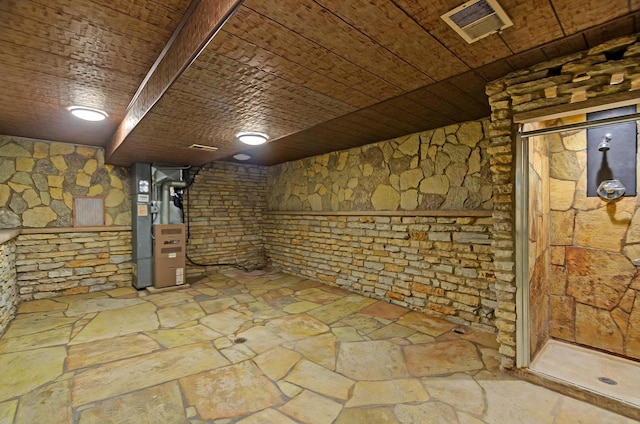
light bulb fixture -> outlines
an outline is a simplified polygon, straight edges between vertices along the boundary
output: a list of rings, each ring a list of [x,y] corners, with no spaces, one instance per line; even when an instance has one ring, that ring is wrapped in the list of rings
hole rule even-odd
[[[72,106],[67,109],[73,114],[73,115],[80,119],[88,121],[101,121],[107,118],[108,114],[102,110],[81,106]]]
[[[236,135],[236,138],[241,142],[250,145],[259,145],[263,144],[267,141],[269,137],[265,134],[257,132],[241,132]]]
[[[251,159],[251,156],[247,154],[242,153],[238,153],[238,154],[233,155],[233,158],[240,161],[245,161]]]

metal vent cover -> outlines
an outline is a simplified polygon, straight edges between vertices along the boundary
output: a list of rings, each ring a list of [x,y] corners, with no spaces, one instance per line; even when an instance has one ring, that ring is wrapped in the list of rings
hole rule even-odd
[[[73,197],[73,223],[74,227],[101,226],[105,226],[105,202],[103,197]]]
[[[471,0],[442,15],[441,18],[450,26],[468,43],[472,43],[480,39],[509,27],[513,25],[513,23],[496,0]]]

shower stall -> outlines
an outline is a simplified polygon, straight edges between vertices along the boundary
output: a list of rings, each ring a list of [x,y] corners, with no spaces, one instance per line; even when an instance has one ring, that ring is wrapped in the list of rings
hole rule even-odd
[[[635,390],[640,374],[640,218],[640,203],[636,194],[638,137],[635,123],[640,117],[634,104],[614,113],[618,116],[580,114],[525,124],[516,144],[516,243],[519,247],[516,258],[519,314],[517,324],[518,343],[517,366],[558,383],[576,387],[588,394],[602,395],[640,408],[640,394]]]

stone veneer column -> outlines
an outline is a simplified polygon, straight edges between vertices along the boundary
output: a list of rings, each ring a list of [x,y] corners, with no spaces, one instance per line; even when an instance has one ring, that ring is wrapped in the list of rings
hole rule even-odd
[[[495,314],[496,319],[495,323],[498,330],[499,351],[503,356],[502,366],[508,368],[513,367],[514,363],[516,340],[515,336],[516,300],[514,249],[514,195],[513,191],[512,172],[514,137],[510,96],[505,90],[505,81],[497,81],[487,86],[487,92],[492,110],[490,126],[490,144],[488,150],[490,157],[493,186],[493,214],[494,223],[493,240],[495,276],[496,280],[495,287],[497,303]]]
[[[3,241],[0,245],[0,335],[2,335],[9,323],[14,317],[19,299],[18,298],[18,291],[16,278],[15,261],[15,250],[16,252],[15,240],[12,235],[8,240]],[[0,240],[2,236],[0,233]]]

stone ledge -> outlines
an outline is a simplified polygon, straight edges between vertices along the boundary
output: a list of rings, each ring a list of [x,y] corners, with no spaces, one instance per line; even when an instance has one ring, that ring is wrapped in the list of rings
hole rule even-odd
[[[74,232],[74,233],[91,232],[112,232],[131,231],[131,226],[94,226],[90,227],[68,227],[46,228],[28,228],[6,229],[7,230],[0,229],[0,244],[3,244],[17,237],[22,234],[52,234]]]
[[[438,217],[491,217],[493,210],[442,210],[394,211],[378,211],[364,210],[362,211],[265,211],[264,214],[269,215],[299,215],[322,216],[390,216],[411,217],[415,216]]]
[[[635,91],[629,91],[591,98],[579,103],[580,108],[574,103],[551,106],[524,112],[515,113],[513,116],[513,122],[518,123],[527,123],[536,122],[543,120],[557,119],[582,113],[586,113],[603,110],[605,108],[612,108],[633,105],[637,104],[640,99],[640,92]]]
[[[46,234],[69,233],[96,232],[110,232],[131,231],[131,226],[91,226],[87,227],[65,227],[43,228],[24,228],[17,230],[21,234]]]
[[[518,368],[510,372],[511,374],[521,379],[537,385],[573,398],[620,414],[635,420],[640,420],[640,409],[629,403],[587,388],[579,386],[555,377],[526,368]]]
[[[3,244],[15,238],[20,234],[20,230],[18,229],[13,229],[9,230],[0,230],[0,244]]]

